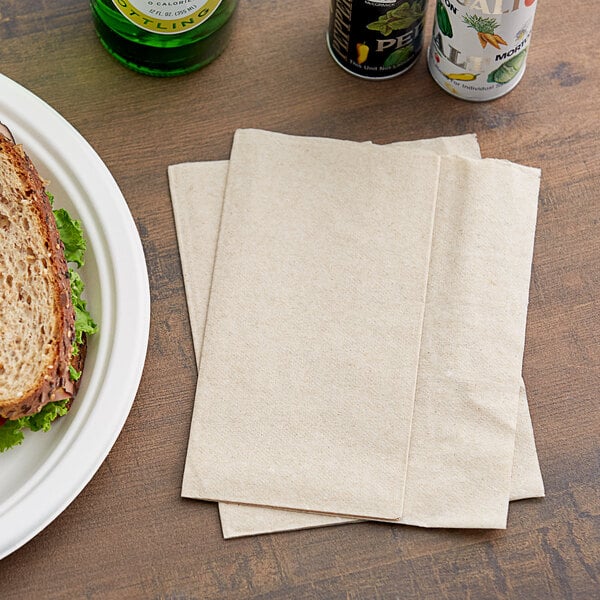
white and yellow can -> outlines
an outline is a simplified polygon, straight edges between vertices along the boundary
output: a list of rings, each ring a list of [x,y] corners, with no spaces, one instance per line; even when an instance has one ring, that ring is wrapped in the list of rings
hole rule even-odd
[[[436,0],[436,6],[432,38],[428,53],[428,66],[433,79],[446,91],[459,98],[474,101],[486,101],[495,99],[511,91],[519,82],[524,74],[536,7],[536,0]]]

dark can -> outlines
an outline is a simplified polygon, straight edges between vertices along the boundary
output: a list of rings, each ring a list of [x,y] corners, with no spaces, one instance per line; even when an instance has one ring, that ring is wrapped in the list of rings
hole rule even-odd
[[[329,29],[327,37],[327,44],[334,59],[343,69],[357,76],[369,79],[385,79],[397,76],[406,71],[415,64],[423,46],[423,30],[427,4],[427,0],[331,0]]]

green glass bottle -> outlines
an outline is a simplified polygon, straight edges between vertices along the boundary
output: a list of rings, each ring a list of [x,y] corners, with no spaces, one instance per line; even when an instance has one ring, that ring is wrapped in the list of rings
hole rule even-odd
[[[181,75],[203,67],[222,53],[228,42],[233,16],[238,0],[91,0],[91,7],[97,32],[101,42],[111,55],[130,68],[148,75],[161,76]]]

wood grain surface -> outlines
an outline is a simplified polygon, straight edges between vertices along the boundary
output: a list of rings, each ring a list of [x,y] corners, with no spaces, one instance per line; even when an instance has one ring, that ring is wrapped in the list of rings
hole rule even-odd
[[[6,0],[0,3],[0,70],[52,105],[81,132],[104,160],[121,187],[142,237],[151,282],[152,316],[148,356],[137,399],[117,443],[91,482],[63,513],[29,543],[0,562],[0,597],[4,599],[55,598],[267,599],[458,598],[588,599],[600,597],[600,131],[599,51],[596,36],[600,23],[597,0],[539,2],[525,78],[512,92],[497,101],[477,104],[456,100],[439,88],[428,75],[424,57],[405,75],[383,82],[363,81],[344,72],[332,61],[325,46],[328,0],[241,0],[232,39],[226,53],[210,66],[189,76],[168,79],[150,78],[124,69],[103,50],[95,36],[87,1]],[[290,133],[386,142],[476,132],[485,156],[505,158],[543,169],[528,322],[524,372],[547,498],[512,503],[506,531],[448,531],[374,524],[360,524],[223,541],[215,505],[179,498],[196,377],[192,343],[167,180],[167,166],[180,161],[227,159],[235,128],[255,127]]]

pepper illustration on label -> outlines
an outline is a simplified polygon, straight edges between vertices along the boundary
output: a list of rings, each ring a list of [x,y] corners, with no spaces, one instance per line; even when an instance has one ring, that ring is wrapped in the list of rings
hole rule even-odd
[[[356,43],[357,58],[357,62],[360,66],[362,64],[367,60],[369,52],[369,46],[363,43]]]
[[[407,62],[414,53],[414,49],[412,45],[409,45],[402,48],[398,49],[394,51],[389,54],[384,62],[384,67],[391,67],[402,64]]]
[[[444,73],[445,77],[450,80],[461,81],[473,81],[477,78],[477,74],[471,73]]]
[[[451,23],[448,14],[447,10],[443,4],[441,0],[437,0],[436,9],[436,16],[439,28],[441,33],[447,37],[452,38],[453,36],[453,31]]]

